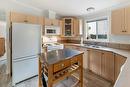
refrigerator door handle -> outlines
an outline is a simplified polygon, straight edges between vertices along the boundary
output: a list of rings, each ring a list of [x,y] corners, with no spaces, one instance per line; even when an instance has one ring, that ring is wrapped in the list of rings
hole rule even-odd
[[[38,58],[36,57],[31,57],[29,58],[21,58],[17,59],[19,58],[13,60],[13,62],[18,62],[27,60],[32,59]]]

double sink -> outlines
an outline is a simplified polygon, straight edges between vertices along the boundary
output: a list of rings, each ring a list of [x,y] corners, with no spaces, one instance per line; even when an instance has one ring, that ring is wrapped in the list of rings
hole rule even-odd
[[[83,44],[83,46],[88,47],[97,48],[101,48],[101,46],[88,44]]]

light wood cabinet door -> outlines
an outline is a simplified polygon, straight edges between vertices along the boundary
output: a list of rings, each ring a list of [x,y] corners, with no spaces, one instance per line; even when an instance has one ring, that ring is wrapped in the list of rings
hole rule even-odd
[[[38,17],[38,24],[43,25],[45,25],[45,18],[43,17]]]
[[[79,36],[79,19],[74,19],[74,34],[75,36]]]
[[[50,26],[53,25],[52,22],[52,20],[46,18],[45,20],[45,24],[46,26]]]
[[[21,13],[15,12],[11,12],[10,15],[10,21],[12,22],[21,23],[25,23],[38,24],[39,23],[39,19],[38,16],[34,16]]]
[[[101,65],[101,76],[106,79],[112,82],[114,82],[114,53],[110,52],[104,52],[103,51],[102,56],[101,62],[102,60]]]
[[[19,23],[27,22],[27,15],[20,13],[15,12],[11,12],[10,15],[10,21],[13,22],[21,22]]]
[[[5,51],[5,39],[4,38],[0,38],[0,57],[4,55]]]
[[[111,33],[114,34],[125,34],[124,29],[125,28],[124,24],[125,18],[124,19],[125,16],[124,11],[124,7],[123,9],[119,9],[112,11],[111,20]]]
[[[93,72],[98,75],[101,75],[101,64],[102,52],[98,50],[89,50],[89,69]]]
[[[52,20],[52,24],[55,26],[60,26],[60,25],[59,22],[60,24],[59,20],[53,19]]]
[[[126,7],[125,10],[125,30],[126,34],[130,34],[130,6],[128,7]]]
[[[115,55],[115,81],[116,81],[119,74],[122,66],[125,62],[126,61],[126,57],[116,54]]]
[[[30,15],[28,15],[26,20],[27,20],[28,23],[34,24],[38,24],[38,17]]]
[[[60,29],[60,33],[62,37],[63,35],[63,21],[61,19],[59,22]]]
[[[59,20],[53,19],[45,19],[45,25],[48,26],[59,26]]]

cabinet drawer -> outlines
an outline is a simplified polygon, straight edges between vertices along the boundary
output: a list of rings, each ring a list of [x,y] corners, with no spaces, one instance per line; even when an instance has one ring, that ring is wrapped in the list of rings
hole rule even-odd
[[[80,56],[76,56],[76,57],[71,59],[71,65],[75,63],[79,63],[77,62],[81,61],[81,56],[79,55]]]
[[[60,71],[61,70],[65,68],[70,66],[71,65],[70,60],[66,60],[59,63],[55,64],[54,65],[54,72]]]

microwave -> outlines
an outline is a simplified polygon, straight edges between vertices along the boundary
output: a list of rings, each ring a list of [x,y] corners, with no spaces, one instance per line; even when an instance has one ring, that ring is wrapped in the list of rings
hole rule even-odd
[[[58,26],[45,26],[45,35],[60,35],[60,27]]]

